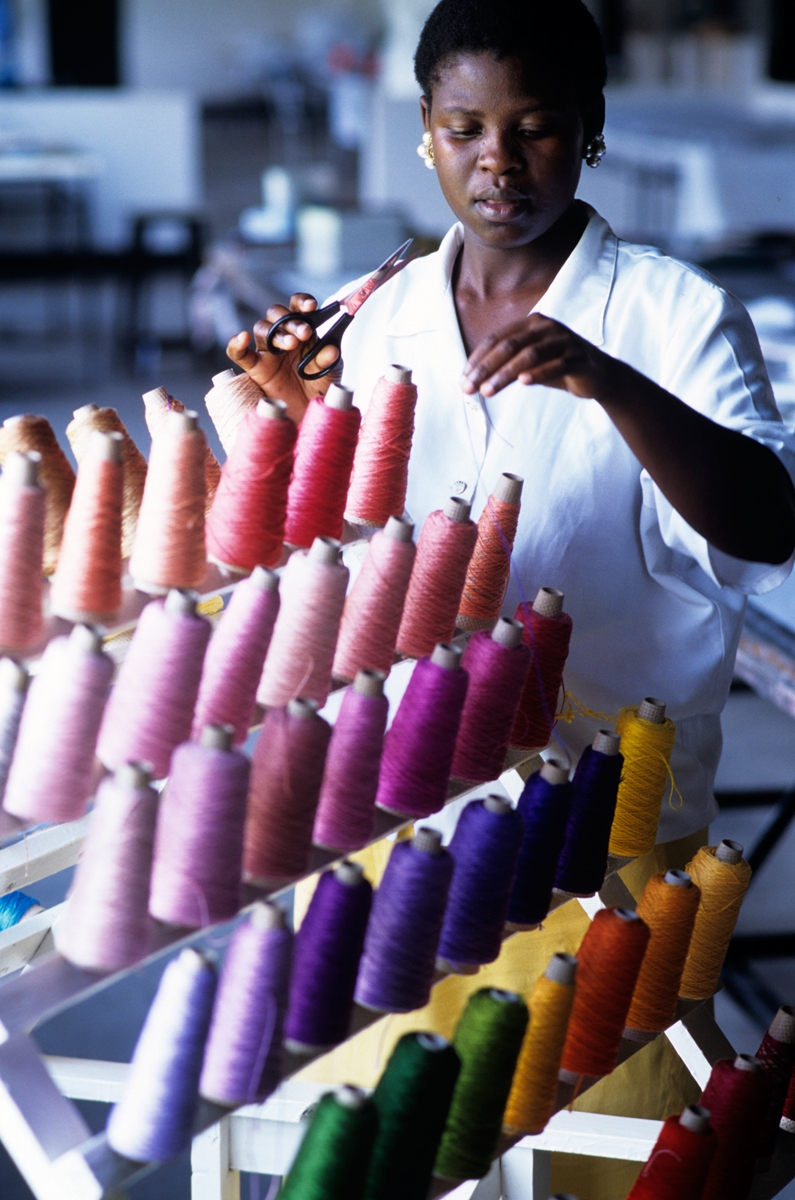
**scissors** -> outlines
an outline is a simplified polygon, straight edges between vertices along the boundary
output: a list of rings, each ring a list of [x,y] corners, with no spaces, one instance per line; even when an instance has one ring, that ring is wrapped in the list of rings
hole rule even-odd
[[[274,336],[284,324],[295,321],[305,323],[315,331],[341,309],[346,310],[323,337],[316,341],[299,362],[297,370],[300,377],[309,381],[323,378],[337,367],[341,358],[341,341],[343,334],[362,305],[376,289],[393,277],[415,257],[403,258],[404,254],[412,244],[414,238],[410,238],[388,257],[380,267],[358,288],[347,296],[312,312],[289,312],[276,321],[269,330],[266,341],[266,350],[279,356],[287,351],[274,344]],[[313,373],[307,371],[308,364],[327,346],[333,346],[338,350],[337,359],[324,369]]]

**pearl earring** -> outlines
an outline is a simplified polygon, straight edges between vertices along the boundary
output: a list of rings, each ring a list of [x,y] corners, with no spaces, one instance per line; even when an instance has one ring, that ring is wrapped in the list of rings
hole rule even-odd
[[[604,137],[601,133],[594,136],[585,147],[584,154],[584,158],[588,167],[595,169],[599,167],[606,153],[606,146]]]
[[[417,148],[417,153],[423,160],[426,167],[431,170],[435,169],[433,146],[430,132],[424,132],[421,143]]]

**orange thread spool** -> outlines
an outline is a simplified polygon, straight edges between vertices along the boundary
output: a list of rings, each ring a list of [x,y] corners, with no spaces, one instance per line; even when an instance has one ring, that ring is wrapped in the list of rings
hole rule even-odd
[[[42,595],[43,587],[42,570],[45,518],[45,491],[37,483],[40,457],[36,452],[24,454],[12,452],[6,456],[0,484],[0,646],[3,654],[24,654],[34,648],[43,633]]]
[[[394,363],[376,384],[370,403],[363,417],[346,504],[345,519],[356,525],[383,528],[391,516],[400,516],[404,511],[418,388],[411,382],[412,371]]]
[[[685,871],[669,870],[665,875],[657,874],[648,881],[637,907],[638,914],[651,930],[650,941],[639,973],[627,1019],[626,1036],[633,1040],[647,1041],[673,1023],[681,979],[699,905],[700,891]]]
[[[115,409],[108,407],[100,408],[92,403],[75,410],[72,420],[66,428],[66,432],[79,466],[87,453],[93,431],[121,434],[121,452],[124,477],[122,515],[122,556],[127,559],[131,553],[147,470],[146,460],[132,439]]]
[[[183,413],[188,411],[183,403],[171,396],[165,388],[159,387],[143,395],[146,422],[152,439],[163,428],[171,412]],[[220,480],[221,466],[209,446],[205,443],[205,480],[206,494],[205,513],[209,512]]]
[[[686,961],[679,994],[686,999],[703,1000],[713,995],[717,989],[724,960],[752,874],[751,867],[743,858],[743,848],[739,843],[724,839],[716,846],[702,846],[685,868],[701,891],[701,900]]]
[[[53,579],[51,595],[53,612],[67,620],[94,624],[108,621],[120,610],[122,598],[122,511],[124,470],[122,460],[122,434],[95,431],[79,468],[71,505],[66,519],[59,563]]]
[[[35,452],[41,455],[38,478],[46,493],[43,568],[46,575],[52,574],[56,567],[62,538],[64,521],[70,504],[75,481],[75,475],[48,420],[44,417],[27,414],[6,419],[0,431],[0,465],[4,464],[7,455],[13,451],[20,453]]]
[[[229,455],[235,443],[238,427],[248,413],[257,407],[258,402],[264,398],[264,393],[257,383],[246,373],[239,374],[232,369],[228,369],[212,377],[213,388],[205,396],[206,407],[215,428],[224,451]]]
[[[504,472],[487,502],[479,519],[477,540],[467,571],[457,623],[459,628],[475,631],[493,627],[500,614],[510,577],[510,558],[516,534],[521,506],[522,477]]]
[[[457,497],[451,497],[442,509],[429,513],[418,539],[416,555],[407,593],[397,640],[397,649],[405,656],[419,658],[429,656],[437,643],[450,641],[454,636],[457,613],[469,563],[477,538],[477,527],[470,519],[470,504]]]

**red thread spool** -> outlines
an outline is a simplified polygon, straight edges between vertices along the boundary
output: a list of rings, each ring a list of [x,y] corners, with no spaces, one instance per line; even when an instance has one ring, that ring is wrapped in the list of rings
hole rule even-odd
[[[512,745],[524,748],[543,748],[549,741],[556,720],[564,666],[568,655],[572,629],[572,618],[563,611],[563,594],[555,589],[543,587],[539,590],[531,610],[520,604],[515,615],[525,625],[524,641],[530,648],[533,657],[510,740]]]
[[[316,397],[308,406],[300,426],[296,447],[294,470],[288,493],[285,541],[293,546],[309,548],[317,537],[340,539],[343,531],[343,516],[361,418],[360,410],[352,405],[353,394],[348,390],[332,384],[325,397]]]
[[[383,528],[391,516],[400,515],[404,511],[418,388],[411,382],[411,370],[393,363],[376,385],[370,403],[366,410],[356,451],[346,505],[345,517],[351,524]]]
[[[504,472],[487,502],[479,519],[477,541],[470,562],[463,591],[457,625],[466,630],[490,629],[499,616],[509,582],[511,557],[521,507],[522,477]]]
[[[472,637],[463,655],[462,666],[469,674],[469,684],[460,723],[451,773],[458,778],[475,782],[485,782],[497,779],[504,768],[509,739],[530,664],[530,651],[522,642],[522,625],[511,618],[500,618],[491,633],[483,629]]]
[[[680,1116],[672,1116],[666,1120],[649,1159],[641,1171],[626,1200],[701,1200],[702,1192],[718,1141],[710,1124],[710,1115],[707,1109],[690,1105]]]
[[[747,1055],[740,1055],[733,1059],[723,1059],[715,1063],[699,1103],[710,1111],[713,1127],[717,1136],[717,1145],[702,1195],[702,1200],[747,1200],[751,1188],[759,1139],[769,1100],[769,1083],[758,1060]]]
[[[764,1036],[755,1057],[760,1062],[769,1082],[770,1094],[770,1104],[762,1124],[758,1153],[759,1158],[768,1159],[772,1154],[787,1095],[790,1078],[795,1064],[795,1007],[785,1006],[779,1009]]]
[[[24,654],[32,650],[43,634],[42,579],[45,519],[45,489],[38,484],[38,474],[41,457],[37,452],[20,453],[12,452],[6,457],[0,484],[0,644],[3,654]]]

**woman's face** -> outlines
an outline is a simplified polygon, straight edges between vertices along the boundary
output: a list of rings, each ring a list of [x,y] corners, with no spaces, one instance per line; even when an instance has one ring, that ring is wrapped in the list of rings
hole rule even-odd
[[[528,244],[547,232],[572,204],[580,176],[585,137],[582,118],[573,88],[556,86],[538,72],[529,79],[527,69],[518,58],[496,59],[490,51],[454,55],[442,65],[438,82],[434,85],[431,105],[423,96],[423,120],[432,137],[435,163],[442,192],[456,216],[479,241],[494,248],[508,249]],[[599,129],[588,130],[589,137]]]

